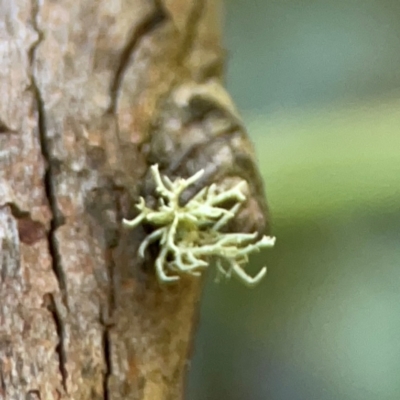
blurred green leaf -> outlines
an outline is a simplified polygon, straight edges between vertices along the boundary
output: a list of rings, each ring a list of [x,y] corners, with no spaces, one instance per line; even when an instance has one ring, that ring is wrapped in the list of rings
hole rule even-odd
[[[289,115],[283,113],[267,117],[247,115],[246,122],[256,147],[261,169],[267,186],[267,194],[274,218],[281,224],[290,223],[299,218],[311,218],[315,219],[341,212],[364,212],[376,208],[387,207],[388,211],[399,208],[400,188],[400,101],[383,101],[378,104],[370,103],[363,106],[307,112],[300,112]]]

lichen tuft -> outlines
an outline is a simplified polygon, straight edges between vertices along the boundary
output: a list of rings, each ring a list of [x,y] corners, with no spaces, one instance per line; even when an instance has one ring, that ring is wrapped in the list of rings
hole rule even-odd
[[[188,179],[179,178],[172,182],[167,176],[161,176],[157,164],[150,167],[156,186],[156,192],[159,199],[155,210],[146,206],[145,201],[142,197],[136,207],[141,213],[133,220],[123,220],[124,227],[133,228],[142,223],[154,226],[154,231],[145,238],[139,248],[139,255],[143,258],[147,248],[151,243],[159,242],[160,250],[155,262],[157,276],[161,282],[173,282],[179,279],[180,275],[187,274],[197,276],[214,261],[217,267],[217,278],[235,276],[248,286],[254,286],[266,275],[266,267],[262,268],[256,276],[252,277],[246,273],[243,267],[248,261],[248,255],[265,247],[272,247],[275,242],[275,237],[264,236],[257,241],[258,233],[231,233],[222,231],[229,221],[233,219],[246,199],[243,190],[247,184],[244,180],[226,190],[222,190],[215,184],[204,188],[182,207],[179,201],[181,194],[191,185],[198,181],[203,174],[204,170],[199,171]],[[234,204],[230,209],[223,208],[222,205],[227,203]]]

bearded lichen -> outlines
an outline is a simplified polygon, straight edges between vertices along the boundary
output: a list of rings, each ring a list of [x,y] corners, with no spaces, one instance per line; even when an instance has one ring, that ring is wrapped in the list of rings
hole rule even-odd
[[[240,208],[246,200],[244,193],[247,183],[242,181],[227,189],[221,189],[215,184],[205,187],[184,205],[180,205],[180,197],[185,190],[199,180],[204,173],[203,169],[187,179],[179,178],[173,181],[166,176],[161,176],[157,164],[150,167],[156,186],[157,205],[154,209],[147,206],[143,197],[136,206],[139,211],[138,216],[132,220],[123,219],[123,224],[130,229],[142,224],[150,225],[155,228],[143,241],[139,248],[139,257],[144,257],[146,250],[151,243],[159,242],[159,252],[155,262],[156,273],[160,281],[165,283],[177,281],[184,274],[195,276],[200,276],[202,271],[214,262],[217,267],[217,278],[235,276],[248,286],[254,286],[266,275],[266,267],[262,268],[256,276],[252,277],[245,272],[244,268],[250,254],[264,248],[273,246],[276,238],[268,236],[257,239],[258,233],[245,233],[225,232],[224,228],[237,214]],[[233,204],[229,210],[221,206],[225,204]]]

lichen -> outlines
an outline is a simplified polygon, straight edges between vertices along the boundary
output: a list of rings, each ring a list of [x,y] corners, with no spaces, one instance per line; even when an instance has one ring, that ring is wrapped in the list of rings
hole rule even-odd
[[[223,228],[236,216],[240,208],[247,199],[243,192],[247,184],[244,180],[230,188],[222,190],[215,184],[205,187],[184,205],[180,205],[181,194],[191,185],[198,181],[205,171],[203,169],[187,179],[179,178],[172,182],[167,176],[161,176],[157,164],[150,167],[156,185],[157,205],[155,209],[149,208],[142,197],[136,207],[140,212],[134,220],[122,220],[125,227],[133,228],[142,223],[153,226],[155,230],[147,236],[140,245],[138,252],[140,256],[144,257],[147,247],[154,242],[159,242],[159,253],[155,261],[156,274],[161,282],[173,282],[179,280],[180,276],[184,274],[195,276],[200,276],[202,271],[214,262],[217,267],[217,278],[235,276],[246,285],[253,286],[259,282],[266,274],[266,267],[262,268],[255,277],[248,276],[243,267],[248,261],[248,255],[265,247],[272,247],[276,241],[274,237],[264,236],[257,241],[258,233],[238,233],[224,232]],[[222,204],[234,204],[230,209],[223,208]]]

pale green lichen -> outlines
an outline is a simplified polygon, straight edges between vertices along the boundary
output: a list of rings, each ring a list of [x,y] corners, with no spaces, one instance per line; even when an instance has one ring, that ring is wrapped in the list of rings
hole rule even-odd
[[[258,283],[266,273],[266,267],[262,268],[254,278],[250,276],[243,270],[243,265],[247,263],[249,254],[266,247],[272,247],[276,241],[274,237],[264,236],[256,241],[258,233],[227,233],[220,230],[235,216],[246,198],[242,191],[247,185],[245,181],[241,181],[233,187],[222,191],[214,184],[203,189],[182,207],[179,201],[181,194],[191,185],[200,179],[203,174],[204,169],[187,179],[180,178],[172,182],[167,176],[161,176],[157,164],[150,167],[156,186],[156,192],[158,196],[158,203],[155,210],[148,207],[142,197],[136,207],[141,213],[133,220],[122,220],[125,226],[131,228],[135,227],[142,223],[154,226],[155,230],[144,239],[139,248],[139,255],[143,258],[147,248],[151,243],[159,242],[160,250],[155,263],[157,275],[161,282],[174,282],[183,274],[198,276],[212,261],[216,262],[218,273],[217,277],[234,275],[245,284],[252,286]],[[234,204],[230,210],[226,209],[220,206],[228,202]]]

